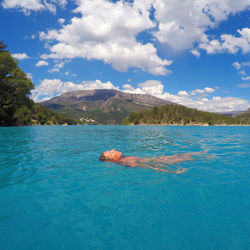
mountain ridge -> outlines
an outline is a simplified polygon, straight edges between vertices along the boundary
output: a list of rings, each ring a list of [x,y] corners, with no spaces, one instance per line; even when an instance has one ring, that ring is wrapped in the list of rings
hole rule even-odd
[[[61,95],[42,102],[40,104],[48,108],[61,113],[72,116],[73,118],[81,120],[81,122],[89,124],[89,123],[108,124],[122,124],[124,118],[132,112],[140,111],[144,110],[148,110],[155,106],[161,106],[167,104],[172,104],[174,103],[150,95],[144,94],[134,94],[128,93],[113,89],[95,89],[93,90],[79,90],[65,93]]]

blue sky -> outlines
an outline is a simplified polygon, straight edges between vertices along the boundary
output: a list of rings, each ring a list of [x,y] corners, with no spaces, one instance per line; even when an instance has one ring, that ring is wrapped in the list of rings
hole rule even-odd
[[[12,55],[19,61],[19,65],[33,80],[35,87],[32,93],[32,98],[38,102],[66,92],[82,89],[107,88],[114,88],[131,93],[147,93],[174,102],[204,110],[215,112],[227,112],[239,110],[246,110],[250,105],[250,0],[182,0],[145,0],[123,1],[89,0],[0,0],[0,40],[4,41]]]

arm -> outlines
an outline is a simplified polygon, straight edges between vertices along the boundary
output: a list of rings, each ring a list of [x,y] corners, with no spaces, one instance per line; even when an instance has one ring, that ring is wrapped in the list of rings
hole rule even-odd
[[[189,161],[193,160],[192,156],[194,155],[198,155],[207,153],[208,150],[205,150],[201,152],[195,152],[183,154],[176,154],[172,156],[167,156],[153,157],[156,162],[162,162],[171,164],[185,161]]]

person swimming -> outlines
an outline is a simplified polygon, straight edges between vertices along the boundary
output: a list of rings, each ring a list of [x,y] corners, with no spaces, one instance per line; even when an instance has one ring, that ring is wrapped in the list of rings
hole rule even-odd
[[[165,164],[173,164],[185,161],[189,161],[192,160],[192,155],[196,155],[206,153],[207,151],[190,153],[184,154],[177,154],[170,156],[164,156],[164,155],[153,157],[145,157],[145,158],[133,156],[127,156],[123,157],[121,152],[118,151],[113,149],[113,150],[103,152],[100,157],[99,160],[108,162],[112,162],[117,163],[121,165],[125,165],[131,167],[138,167],[154,169],[156,171],[166,172],[170,173],[181,174],[183,173],[188,169],[180,167],[177,167],[177,169],[167,169]]]

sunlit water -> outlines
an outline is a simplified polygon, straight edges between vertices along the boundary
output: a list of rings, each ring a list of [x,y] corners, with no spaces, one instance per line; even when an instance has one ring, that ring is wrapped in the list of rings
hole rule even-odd
[[[116,249],[188,249],[250,249],[250,127],[183,127],[149,126],[46,126],[42,127],[22,127],[0,128],[0,250],[8,250],[39,249],[43,250],[58,249],[103,249],[107,250]],[[194,156],[194,160],[177,164],[189,170],[181,175],[156,172],[152,169],[132,168],[98,161],[101,152],[113,148],[122,151],[124,155],[132,155],[146,157],[161,155],[171,155],[176,153],[197,152],[207,149],[208,154]]]

